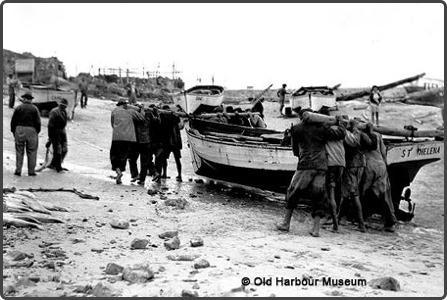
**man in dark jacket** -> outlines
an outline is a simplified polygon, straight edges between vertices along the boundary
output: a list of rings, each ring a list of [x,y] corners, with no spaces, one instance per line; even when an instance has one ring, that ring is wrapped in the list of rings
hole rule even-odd
[[[346,169],[342,178],[342,196],[339,208],[339,219],[342,215],[343,204],[345,199],[354,204],[359,225],[359,230],[364,233],[366,230],[364,223],[363,211],[360,199],[360,188],[366,163],[364,153],[365,151],[375,149],[376,147],[376,140],[375,136],[365,132],[360,131],[358,128],[358,122],[354,119],[349,122],[349,123],[344,142],[345,147]]]
[[[68,169],[62,168],[62,163],[66,155],[68,150],[67,146],[67,142],[66,127],[68,119],[66,108],[68,106],[68,102],[66,99],[62,99],[59,104],[59,106],[52,109],[49,114],[48,129],[48,134],[49,140],[53,148],[53,158],[49,168],[54,168],[58,172]]]
[[[15,109],[11,120],[11,131],[13,134],[15,139],[16,157],[16,169],[14,175],[21,176],[21,172],[22,168],[25,149],[27,154],[28,164],[28,176],[36,176],[35,170],[38,146],[38,135],[41,129],[41,121],[39,112],[36,106],[32,104],[33,97],[31,93],[27,93],[22,96],[22,104]]]
[[[303,198],[312,200],[312,216],[314,220],[313,227],[309,234],[315,237],[319,236],[320,220],[325,214],[325,208],[327,203],[326,186],[326,174],[328,166],[325,148],[326,141],[344,138],[343,131],[339,132],[328,126],[319,124],[305,123],[302,122],[293,126],[291,131],[292,141],[292,148],[294,155],[299,158],[298,165],[286,194],[287,210],[283,222],[277,225],[277,229],[283,231],[288,231],[293,211],[298,203]],[[301,110],[298,117],[302,118],[304,112],[310,110]]]
[[[167,179],[167,160],[169,157],[171,152],[173,153],[177,169],[178,176],[176,178],[177,181],[182,182],[181,170],[182,172],[181,158],[182,140],[180,131],[183,127],[183,125],[180,118],[171,112],[161,114],[161,124],[163,131],[164,140],[163,145],[164,159],[163,172],[162,177]],[[163,109],[165,110],[169,110],[169,106],[164,106]]]
[[[135,124],[135,127],[137,135],[137,146],[138,154],[140,158],[140,171],[137,184],[144,186],[145,180],[148,173],[153,174],[155,171],[154,166],[152,160],[153,155],[151,145],[152,144],[151,137],[151,123],[155,121],[153,120],[154,116],[152,109],[145,109],[143,113],[144,113],[144,120],[141,122]]]

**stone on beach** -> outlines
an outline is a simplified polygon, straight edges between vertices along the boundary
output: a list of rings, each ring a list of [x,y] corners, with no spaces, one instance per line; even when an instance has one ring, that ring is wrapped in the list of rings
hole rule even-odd
[[[135,238],[131,243],[131,249],[145,249],[149,242],[149,240],[145,239],[141,239]]]
[[[167,250],[175,250],[180,248],[180,241],[177,235],[171,239],[167,241],[164,242],[164,245]]]
[[[119,220],[115,219],[110,222],[111,227],[117,229],[128,229],[129,227],[129,222],[123,220]]]
[[[124,268],[121,266],[117,264],[113,263],[108,263],[105,270],[105,273],[109,275],[116,275],[122,272]]]
[[[96,297],[108,297],[117,296],[117,293],[113,291],[111,287],[100,282],[93,288],[92,293],[92,295]]]
[[[186,200],[182,198],[178,198],[174,199],[168,199],[164,202],[166,206],[170,206],[179,208],[180,209],[184,209],[188,203],[187,200]]]
[[[203,239],[199,237],[193,237],[190,241],[190,243],[192,247],[196,247],[203,246],[204,244]]]
[[[200,260],[194,263],[194,268],[197,269],[207,268],[210,267],[210,263],[206,260],[204,259],[200,259]]]
[[[199,255],[183,254],[179,255],[175,255],[177,256],[172,255],[168,255],[167,257],[169,260],[176,261],[193,261],[199,257]]]
[[[159,235],[160,238],[164,239],[168,239],[172,238],[176,236],[178,236],[178,231],[170,230],[172,231],[166,231],[160,234]]]
[[[197,291],[183,290],[182,289],[181,296],[182,297],[199,297],[198,293]]]
[[[131,283],[144,283],[154,278],[154,274],[153,271],[148,268],[136,269],[126,268],[123,270],[123,274],[122,276],[123,280],[127,281]]]
[[[32,254],[27,254],[27,253],[15,250],[12,251],[7,254],[11,257],[12,261],[17,261],[24,260],[26,258],[32,258],[35,256]]]
[[[378,278],[370,280],[369,284],[372,288],[386,290],[396,291],[400,291],[400,286],[399,281],[392,277],[380,277],[382,278]]]

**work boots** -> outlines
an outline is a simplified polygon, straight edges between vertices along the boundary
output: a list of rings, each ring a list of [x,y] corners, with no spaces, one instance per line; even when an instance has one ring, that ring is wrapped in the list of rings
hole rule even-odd
[[[284,231],[289,231],[290,225],[291,220],[293,212],[293,209],[287,209],[284,217],[283,222],[276,225],[277,230]]]

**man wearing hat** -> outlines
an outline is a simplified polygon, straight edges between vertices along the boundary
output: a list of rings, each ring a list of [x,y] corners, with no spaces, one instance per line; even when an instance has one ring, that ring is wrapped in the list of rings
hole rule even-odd
[[[15,109],[11,119],[11,131],[13,134],[15,139],[16,157],[16,169],[14,175],[21,176],[21,172],[23,164],[24,153],[26,148],[28,164],[28,176],[36,176],[35,170],[38,146],[38,135],[41,129],[41,124],[40,113],[36,106],[32,104],[33,96],[28,92],[22,96],[22,103]]]
[[[110,151],[110,157],[112,168],[116,173],[116,183],[121,185],[123,173],[126,168],[126,164],[132,149],[137,140],[134,122],[140,122],[144,121],[145,115],[137,111],[137,107],[128,105],[127,101],[121,99],[117,104],[116,108],[111,112],[111,124],[113,129],[112,138],[112,143]]]
[[[66,109],[68,105],[68,101],[64,98],[59,103],[58,107],[52,109],[49,114],[48,129],[48,136],[53,148],[53,158],[49,168],[54,168],[58,172],[60,172],[67,169],[62,168],[62,163],[68,151],[67,146],[67,137],[65,127],[66,127],[68,118]]]

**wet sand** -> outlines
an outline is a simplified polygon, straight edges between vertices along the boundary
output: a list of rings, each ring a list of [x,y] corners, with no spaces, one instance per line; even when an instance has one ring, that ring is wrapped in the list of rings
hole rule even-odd
[[[412,184],[413,198],[417,205],[415,218],[411,224],[401,224],[397,233],[389,234],[382,232],[379,224],[373,223],[366,234],[359,233],[352,224],[345,224],[339,233],[333,233],[329,227],[322,230],[320,239],[307,235],[311,219],[305,211],[295,212],[290,233],[277,233],[273,224],[282,218],[283,210],[282,195],[267,193],[254,189],[236,189],[221,185],[211,184],[207,179],[203,183],[187,180],[199,178],[193,173],[185,138],[183,151],[184,183],[175,182],[175,163],[171,157],[168,171],[170,178],[157,185],[147,182],[146,188],[131,184],[127,173],[122,185],[118,187],[110,177],[109,149],[111,141],[110,114],[115,105],[110,101],[90,99],[88,109],[78,109],[74,121],[68,125],[69,151],[65,165],[70,171],[61,175],[47,169],[35,177],[13,177],[15,159],[13,137],[9,131],[10,113],[4,98],[3,113],[3,183],[4,187],[31,188],[74,188],[100,197],[99,201],[82,199],[71,193],[35,193],[39,199],[67,208],[70,212],[54,212],[55,216],[64,220],[65,224],[45,224],[43,231],[13,228],[3,229],[3,262],[10,262],[9,254],[13,249],[34,254],[33,265],[28,268],[11,268],[4,265],[3,288],[18,296],[86,296],[79,287],[96,286],[99,282],[111,289],[114,294],[124,296],[180,296],[183,289],[197,292],[199,296],[425,296],[440,297],[444,292],[443,162],[432,163],[422,169]],[[363,279],[367,280],[390,275],[400,282],[401,291],[387,291],[364,286],[276,286],[275,278],[312,278]],[[120,279],[118,275],[106,275],[103,270],[110,261],[125,266],[148,264],[155,273],[153,279],[148,282],[131,284]],[[171,261],[167,255],[194,254],[209,261],[211,267],[195,270],[193,261]],[[158,235],[167,230],[178,230],[180,249],[167,251]],[[281,130],[293,121],[289,119],[272,119],[279,113],[269,109],[275,104],[267,102],[267,124]],[[112,229],[108,222],[116,218],[131,221],[128,230]],[[145,250],[131,250],[130,243],[135,238],[148,239],[150,244]],[[47,119],[43,119],[38,161],[43,161]],[[184,209],[168,206],[165,199],[183,198],[188,202]],[[273,278],[273,286],[254,286],[254,277]],[[205,241],[202,247],[190,247],[189,240],[197,235]],[[66,255],[54,258],[44,256],[55,249]],[[241,289],[242,277],[248,277],[253,283]],[[153,196],[147,195],[147,189],[161,191]],[[55,270],[47,267],[50,261],[55,261]]]

